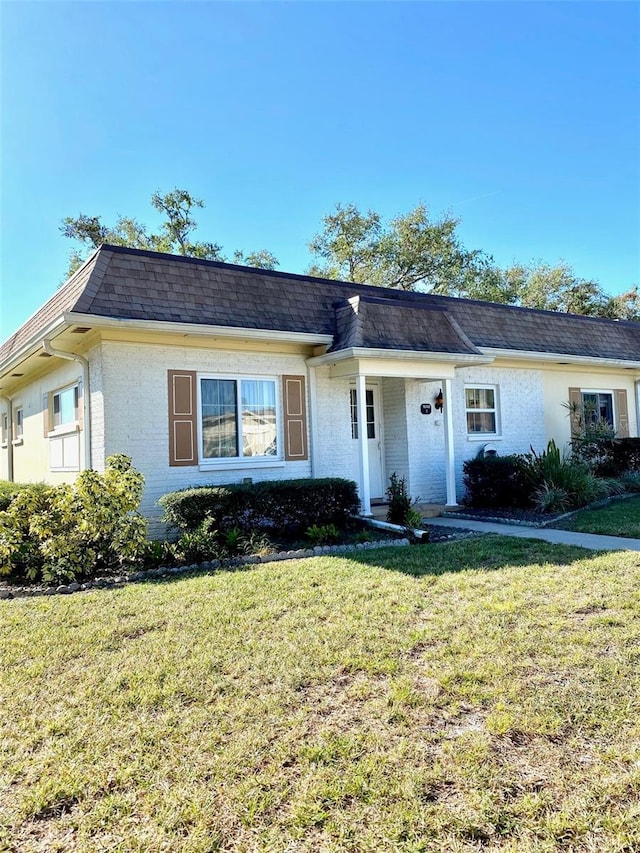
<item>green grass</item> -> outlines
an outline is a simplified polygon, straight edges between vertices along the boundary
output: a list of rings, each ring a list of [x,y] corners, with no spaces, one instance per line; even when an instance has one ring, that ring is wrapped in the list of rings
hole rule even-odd
[[[640,538],[640,496],[615,501],[607,506],[596,509],[588,509],[580,511],[571,517],[560,522],[555,526],[570,530],[589,533],[636,538]]]
[[[530,540],[487,537],[446,545],[368,551],[354,559],[327,557],[68,596],[0,602],[0,846],[12,851],[297,851],[522,851],[526,853],[640,850],[640,553],[596,554]]]

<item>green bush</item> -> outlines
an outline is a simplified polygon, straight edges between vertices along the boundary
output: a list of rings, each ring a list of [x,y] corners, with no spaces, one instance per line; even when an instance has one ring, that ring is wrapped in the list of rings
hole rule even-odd
[[[344,526],[349,516],[358,511],[359,503],[355,482],[338,478],[268,481],[250,484],[236,484],[214,487],[196,487],[164,495],[159,502],[164,510],[164,520],[184,531],[194,532],[207,519],[211,519],[219,531],[237,528],[246,535],[253,531],[275,531],[292,535],[315,525],[335,524],[340,527]]]
[[[546,506],[548,510],[553,506],[550,495],[556,494],[557,508],[562,509],[580,507],[607,495],[606,487],[590,470],[588,464],[570,455],[562,454],[552,439],[543,452],[537,454],[533,449],[522,457],[522,469],[525,479],[529,484],[533,505]],[[561,494],[565,495],[562,501],[558,498]]]
[[[463,463],[463,471],[465,490],[465,503],[471,507],[487,508],[504,507],[527,507],[530,503],[532,490],[524,475],[523,466],[523,457],[515,455],[500,456],[496,455],[485,455],[481,453]]]
[[[629,472],[640,472],[640,438],[607,438],[597,439],[592,433],[582,437],[574,438],[572,442],[573,455],[578,460],[586,462],[596,475],[604,477],[617,477]]]
[[[145,543],[146,521],[137,511],[142,495],[144,477],[132,468],[130,459],[122,454],[108,457],[104,475],[92,470],[83,471],[74,484],[52,487],[39,484],[21,489],[11,501],[7,509],[0,513],[0,574],[48,582],[68,580],[119,567],[125,559],[134,559]]]
[[[388,506],[386,520],[390,523],[401,525],[406,523],[407,516],[411,509],[412,501],[407,488],[406,478],[398,476],[394,471],[390,476],[389,481],[389,485],[386,490],[386,495],[388,502]]]
[[[313,525],[308,528],[305,535],[312,545],[323,545],[335,543],[340,540],[340,532],[334,524],[327,525]]]
[[[0,480],[0,511],[6,510],[11,502],[19,493],[25,489],[36,492],[40,491],[45,492],[51,487],[44,483],[36,483],[32,484],[26,483],[17,483]]]

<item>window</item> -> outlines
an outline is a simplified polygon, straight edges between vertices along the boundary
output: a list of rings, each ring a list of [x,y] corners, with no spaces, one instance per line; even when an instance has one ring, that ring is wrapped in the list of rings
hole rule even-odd
[[[372,389],[366,389],[365,402],[366,400],[366,413],[367,439],[375,439],[375,419],[374,398]],[[351,423],[352,439],[358,440],[358,424],[357,395],[356,388],[351,388],[350,393]]]
[[[52,426],[54,430],[61,430],[75,425],[78,419],[78,401],[79,397],[78,386],[77,385],[55,392],[52,396]]]
[[[14,443],[22,443],[23,437],[23,408],[19,406],[15,411]]]
[[[8,414],[4,413],[1,418],[0,425],[1,429],[0,442],[3,447],[6,447],[8,443],[9,423]]]
[[[468,436],[475,436],[494,435],[498,434],[497,390],[496,386],[465,386],[465,404],[467,431]]]
[[[203,460],[258,458],[272,458],[277,456],[278,452],[276,405],[276,381],[272,379],[201,377],[200,382],[201,452]]]
[[[584,391],[581,394],[584,417],[584,423],[585,427],[596,425],[607,425],[613,429],[614,425],[613,400],[613,394],[608,392]]]

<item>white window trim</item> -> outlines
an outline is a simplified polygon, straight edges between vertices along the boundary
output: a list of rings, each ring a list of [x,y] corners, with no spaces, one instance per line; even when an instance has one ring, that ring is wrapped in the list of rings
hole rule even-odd
[[[14,408],[14,420],[12,434],[15,436],[11,442],[13,446],[21,446],[24,442],[24,406],[21,404]],[[21,427],[22,431],[20,435],[18,435],[18,412],[20,412],[22,416],[22,420]],[[2,445],[6,447],[6,443]]]
[[[3,449],[8,447],[9,423],[9,415],[7,411],[0,416],[0,445]]]
[[[75,420],[50,428],[47,434],[49,438],[65,435],[80,431],[80,423],[77,416]],[[51,424],[53,424],[54,410],[54,400],[55,396],[72,389],[78,389],[78,399],[80,392],[80,383],[77,381],[67,385],[50,391],[48,395],[49,405],[49,419]],[[77,470],[75,469],[50,469],[53,470]],[[79,411],[76,410],[76,416]]]
[[[215,470],[249,469],[257,467],[264,468],[285,467],[285,462],[283,452],[283,428],[281,408],[281,402],[280,377],[272,375],[203,373],[196,374],[197,388],[197,423],[198,463],[200,471]],[[201,379],[216,379],[237,381],[237,399],[240,392],[240,382],[244,380],[273,381],[275,390],[276,436],[278,454],[274,456],[267,456],[206,458],[202,455],[203,441],[202,418]]]
[[[477,383],[465,383],[463,392],[464,414],[464,423],[467,440],[471,442],[475,441],[502,440],[502,428],[501,409],[499,387],[497,384],[475,382]],[[469,433],[467,425],[467,414],[470,412],[491,412],[495,414],[496,432],[478,433]],[[466,389],[492,389],[494,393],[495,408],[491,409],[468,409],[466,402]]]

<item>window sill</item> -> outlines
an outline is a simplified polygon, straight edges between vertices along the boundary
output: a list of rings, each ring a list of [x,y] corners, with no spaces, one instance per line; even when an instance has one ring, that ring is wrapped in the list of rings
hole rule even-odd
[[[13,445],[11,446],[18,446],[23,445],[24,441],[23,438],[17,438],[19,439],[12,440],[11,444]],[[7,445],[2,445],[5,446]]]
[[[78,422],[73,424],[65,425],[54,429],[48,432],[47,437],[52,438],[78,433],[80,432],[80,428]]]
[[[220,460],[200,462],[198,467],[200,471],[234,470],[232,469],[243,470],[261,468],[281,468],[285,466],[285,461],[281,459],[268,460],[262,459],[243,459],[241,460]]]
[[[485,441],[486,442],[495,441],[499,441],[503,440],[503,436],[494,434],[475,434],[473,435],[467,435],[467,440],[471,442]]]

